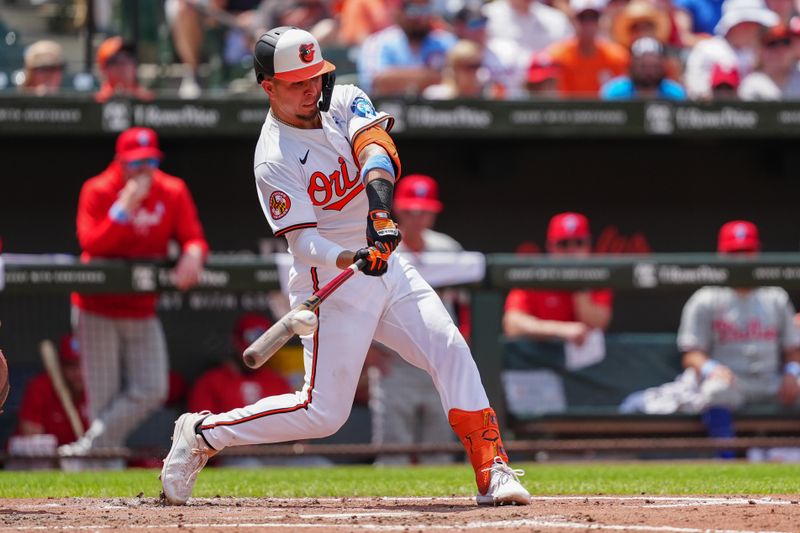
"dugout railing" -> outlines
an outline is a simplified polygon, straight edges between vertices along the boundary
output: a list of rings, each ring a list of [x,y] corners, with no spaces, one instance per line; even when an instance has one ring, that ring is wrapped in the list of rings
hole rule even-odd
[[[471,276],[462,277],[462,286],[470,290],[472,301],[472,348],[490,399],[516,437],[511,449],[533,452],[540,451],[700,450],[718,448],[722,443],[704,437],[698,417],[662,417],[638,416],[625,418],[609,411],[553,413],[524,419],[507,415],[501,379],[504,365],[504,340],[501,334],[501,319],[505,292],[512,287],[579,289],[606,287],[621,292],[631,291],[652,294],[654,313],[660,293],[678,290],[691,290],[706,285],[748,286],[777,285],[789,290],[800,289],[800,253],[765,253],[753,258],[741,257],[727,258],[711,254],[670,254],[598,256],[578,261],[560,260],[544,256],[486,255],[484,274],[468,283],[463,280],[475,277],[475,262],[470,263]],[[0,332],[0,346],[7,348],[15,333],[14,308],[44,294],[62,301],[74,290],[89,292],[130,292],[173,291],[169,263],[102,261],[85,264],[70,256],[5,254],[0,269],[0,308],[4,325]],[[224,255],[211,257],[195,293],[248,293],[280,290],[286,256],[265,257]],[[800,412],[791,410],[750,413],[738,420],[743,440],[725,442],[725,448],[776,445],[800,446]],[[248,453],[302,454],[306,453],[347,454],[348,444],[307,445],[242,451]],[[381,447],[359,444],[349,445],[352,456],[409,452],[408,447]],[[430,451],[458,449],[454,444],[433,445]],[[16,354],[10,351],[12,374]],[[428,448],[415,446],[414,450],[423,452]],[[677,440],[667,440],[663,437],[681,437]]]

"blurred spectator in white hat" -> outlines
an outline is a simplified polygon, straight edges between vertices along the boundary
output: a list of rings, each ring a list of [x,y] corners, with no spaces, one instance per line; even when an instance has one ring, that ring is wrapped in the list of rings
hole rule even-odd
[[[792,48],[792,38],[788,27],[782,23],[764,32],[761,37],[761,47],[759,51],[759,60],[757,69],[743,79],[737,93],[741,99],[750,101],[765,100],[796,100],[800,98],[800,72],[797,67],[797,61]]]
[[[520,68],[524,71],[530,61],[532,54],[543,50],[550,45],[573,35],[573,29],[568,17],[561,11],[550,6],[539,0],[496,0],[483,7],[488,20],[487,32],[491,48],[493,41],[500,41],[504,47],[510,50],[509,55],[518,58]]]
[[[752,71],[756,63],[760,34],[764,29],[777,25],[779,21],[778,15],[768,9],[762,0],[726,0],[723,6],[723,14],[715,29],[716,36],[700,42],[693,48],[687,59],[685,77],[685,83],[691,99],[706,99],[711,97],[711,73],[715,64],[736,68],[741,76],[745,76]]]
[[[548,52],[553,61],[559,66],[560,72],[558,89],[562,96],[595,98],[602,84],[627,72],[629,60],[629,52],[622,46],[600,36],[600,19],[608,0],[571,0],[570,5],[572,11],[575,36],[556,43],[549,48]]]
[[[56,42],[49,40],[41,40],[34,43],[27,48],[24,55],[24,81],[19,87],[20,91],[30,94],[40,96],[49,95],[58,93],[62,85],[65,63],[61,46]]]

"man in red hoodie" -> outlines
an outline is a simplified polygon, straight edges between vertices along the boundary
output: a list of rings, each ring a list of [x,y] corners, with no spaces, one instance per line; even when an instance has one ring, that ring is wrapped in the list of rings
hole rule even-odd
[[[208,248],[193,200],[184,181],[158,170],[162,157],[156,133],[152,129],[135,127],[125,131],[117,138],[115,158],[105,171],[85,183],[80,194],[77,218],[77,235],[83,251],[82,259],[166,259],[169,241],[177,240],[183,252],[174,271],[174,282],[179,289],[186,291],[198,282]],[[162,327],[156,315],[157,294],[106,294],[98,295],[74,293],[71,302],[77,310],[77,334],[82,352],[91,426],[81,439],[60,449],[61,455],[83,455],[97,448],[122,446],[127,436],[138,424],[163,403],[168,391],[168,356]]]

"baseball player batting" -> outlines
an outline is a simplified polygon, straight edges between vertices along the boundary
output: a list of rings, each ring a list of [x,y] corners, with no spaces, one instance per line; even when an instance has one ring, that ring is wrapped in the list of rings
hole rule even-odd
[[[431,375],[450,424],[464,445],[476,473],[478,504],[530,504],[530,495],[518,481],[522,471],[510,469],[495,415],[489,404],[470,350],[433,289],[422,279],[414,267],[393,252],[402,237],[390,215],[395,179],[401,175],[400,160],[389,132],[394,118],[375,109],[366,94],[353,85],[334,86],[334,65],[324,60],[318,42],[310,33],[293,27],[278,27],[264,34],[254,46],[255,76],[271,102],[255,153],[254,168],[258,197],[274,235],[285,235],[294,259],[288,284],[292,308],[361,258],[365,261],[362,270],[341,286],[317,309],[318,327],[311,334],[300,337],[304,345],[305,384],[299,392],[263,398],[252,405],[222,413],[185,413],[176,422],[172,444],[161,473],[164,495],[170,504],[183,504],[190,498],[196,477],[209,458],[225,447],[325,437],[337,431],[348,419],[360,372],[373,337]]]

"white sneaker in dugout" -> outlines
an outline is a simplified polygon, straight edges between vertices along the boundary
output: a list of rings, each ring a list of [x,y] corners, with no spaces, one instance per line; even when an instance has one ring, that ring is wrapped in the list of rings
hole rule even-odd
[[[95,420],[81,437],[72,443],[62,445],[58,447],[57,452],[59,456],[66,457],[83,456],[88,455],[92,452],[94,440],[105,431],[105,426],[103,422],[99,420]]]
[[[176,505],[184,505],[190,497],[198,474],[208,461],[208,459],[218,452],[208,446],[202,436],[195,432],[196,426],[211,413],[207,410],[199,413],[186,413],[180,416],[175,423],[171,448],[163,463],[162,471],[159,477],[162,483],[163,494],[169,504]]]
[[[476,500],[479,505],[505,505],[509,504],[528,505],[531,503],[531,497],[527,490],[522,486],[518,478],[524,475],[524,471],[519,469],[511,469],[499,456],[494,458],[493,464],[488,468],[482,471],[490,472],[490,484],[487,493],[483,495],[479,493],[476,497]]]

